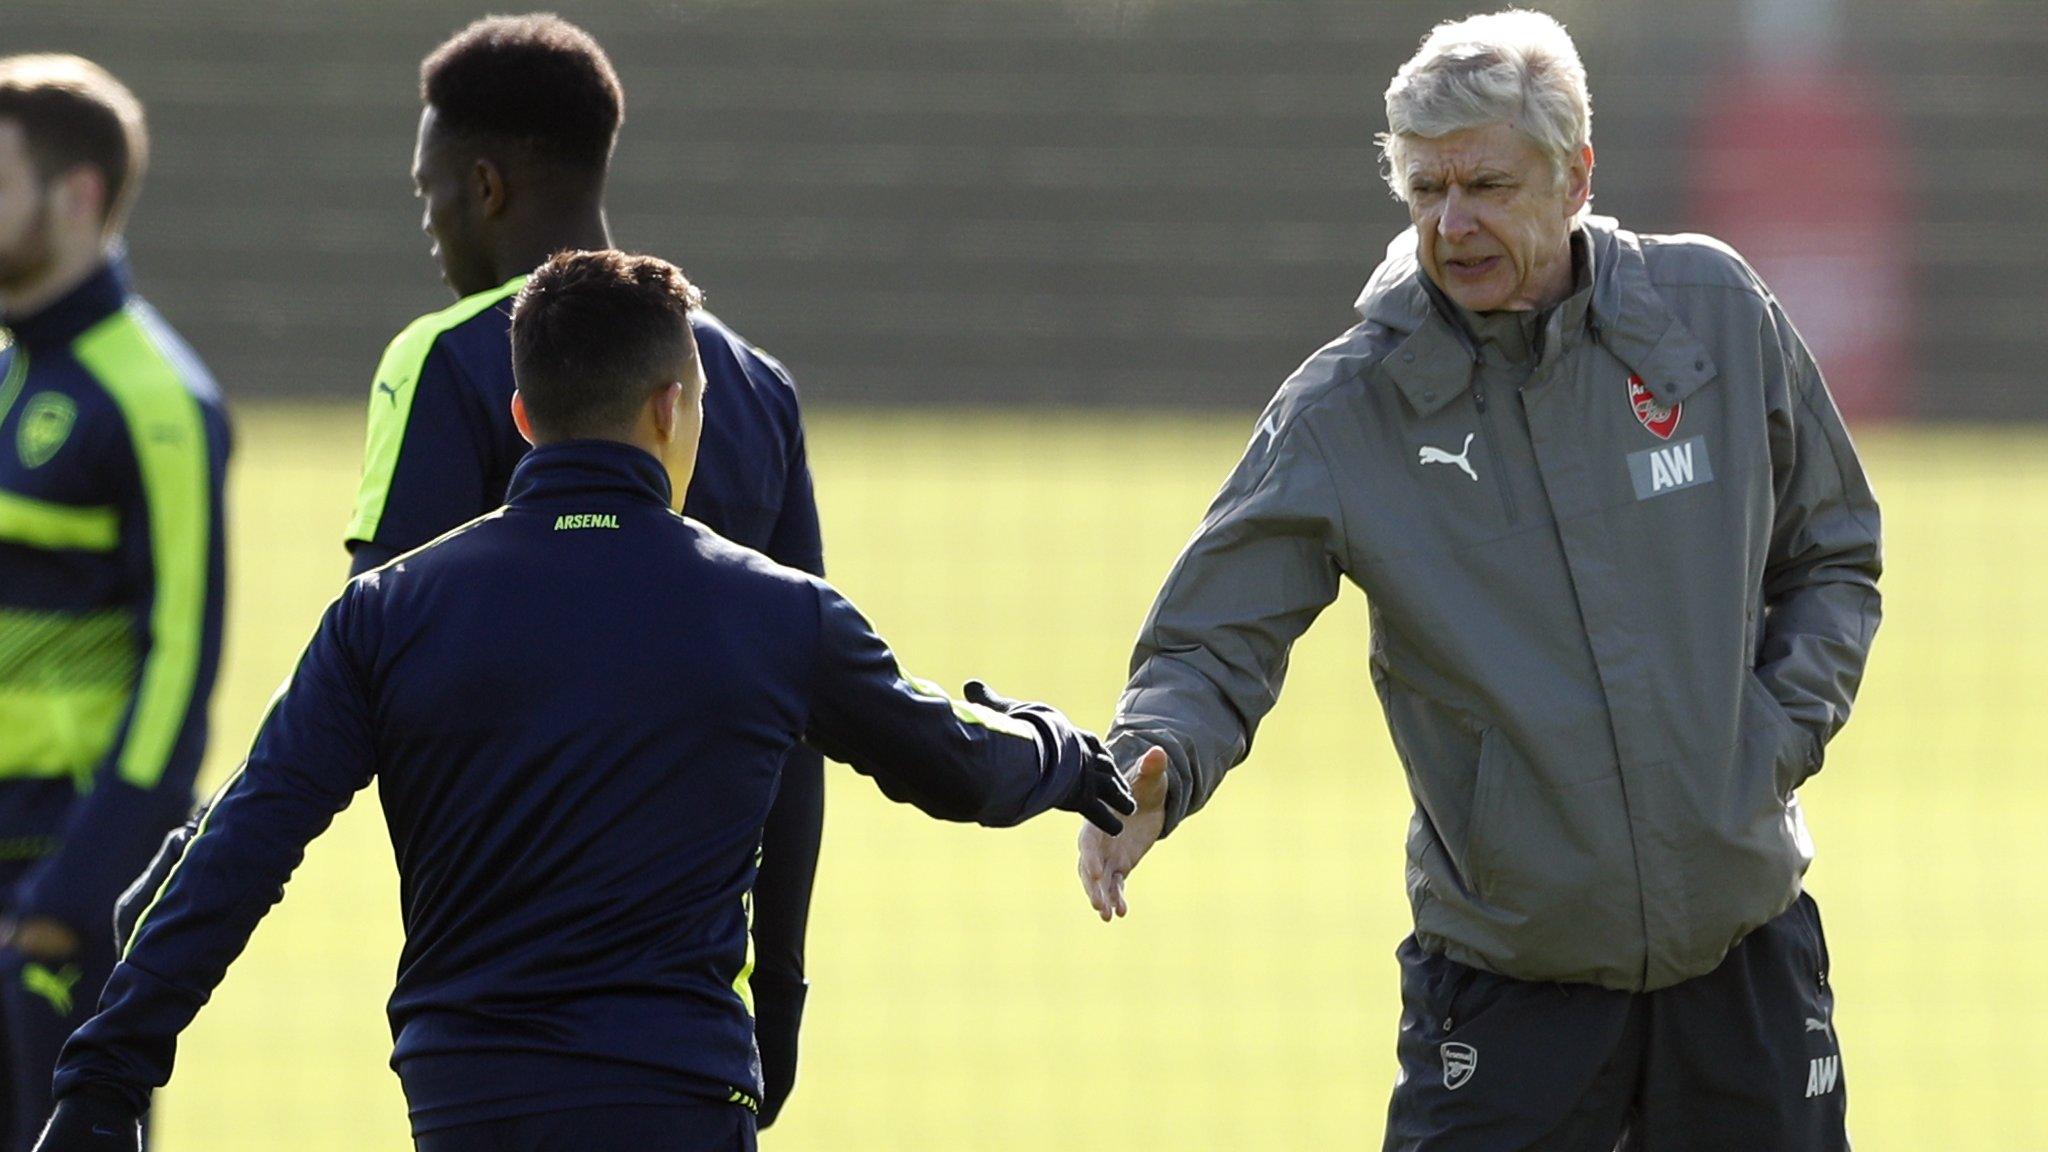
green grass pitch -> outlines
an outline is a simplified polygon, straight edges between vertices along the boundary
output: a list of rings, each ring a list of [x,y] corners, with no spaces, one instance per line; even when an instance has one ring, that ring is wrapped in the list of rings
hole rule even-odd
[[[1290,685],[1253,758],[1133,879],[1131,919],[1102,926],[1074,883],[1070,817],[1000,833],[939,825],[883,800],[868,782],[835,767],[809,954],[813,981],[799,1094],[764,1146],[781,1151],[1375,1148],[1391,1077],[1397,1004],[1393,948],[1407,928],[1400,865],[1408,802],[1367,681],[1363,601],[1350,591],[1298,649]],[[2048,1149],[2048,1114],[2033,1098],[2048,1063],[2048,933],[2042,916],[2048,864],[2048,605],[2033,582],[2048,557],[2048,437],[2023,434],[1874,430],[1862,439],[1888,520],[1887,619],[1856,717],[1805,796],[1820,858],[1809,879],[1830,927],[1853,1128],[1862,1151]],[[1148,414],[814,415],[810,432],[833,574],[919,674],[951,684],[981,674],[1005,692],[1049,699],[1093,727],[1107,722],[1135,630],[1161,577],[1251,430],[1254,402],[1239,417],[1164,419]],[[363,796],[321,841],[182,1045],[177,1078],[156,1111],[160,1152],[409,1149],[382,1011],[398,949],[394,875],[376,806]],[[231,768],[346,567],[338,544],[360,457],[358,409],[247,406],[239,413],[229,645],[207,777]]]

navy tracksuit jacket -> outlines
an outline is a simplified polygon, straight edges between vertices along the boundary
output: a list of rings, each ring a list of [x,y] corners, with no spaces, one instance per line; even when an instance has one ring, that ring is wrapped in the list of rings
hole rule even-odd
[[[219,663],[225,572],[223,492],[230,442],[228,420],[215,383],[190,349],[131,288],[125,260],[116,258],[37,314],[0,319],[12,341],[0,340],[0,870],[20,879],[0,896],[0,909],[13,916],[53,916],[84,937],[101,940],[115,898],[146,861],[161,835],[185,816],[206,740],[208,701]]]
[[[106,925],[119,895],[169,829],[185,817],[207,739],[207,708],[219,664],[225,577],[223,489],[230,448],[229,420],[214,381],[189,347],[131,287],[125,260],[115,255],[62,297],[28,315],[0,317],[0,913],[20,920],[52,918],[74,931],[81,947],[63,960],[33,960],[10,948],[0,949],[0,1149],[28,1149],[50,1109],[50,1074],[64,1040],[90,1012],[116,956]]]
[[[799,738],[874,778],[887,794],[944,819],[1011,825],[1057,804],[1074,789],[1088,754],[1081,734],[1049,707],[1013,717],[951,700],[906,675],[857,611],[823,580],[776,564],[668,510],[667,478],[653,457],[623,444],[582,441],[537,448],[516,468],[508,506],[350,583],[332,606],[261,727],[245,766],[223,791],[109,981],[101,1011],[71,1039],[57,1073],[58,1096],[96,1083],[140,1105],[170,1074],[175,1038],[217,984],[315,835],[374,777],[395,847],[407,939],[388,1011],[415,1132],[579,1106],[754,1101],[761,1092],[745,988],[748,894],[784,755]]]

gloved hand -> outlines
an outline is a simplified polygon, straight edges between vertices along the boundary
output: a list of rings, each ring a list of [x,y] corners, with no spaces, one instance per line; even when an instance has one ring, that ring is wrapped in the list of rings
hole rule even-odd
[[[1112,837],[1124,828],[1120,816],[1130,816],[1136,809],[1135,799],[1112,757],[1096,735],[1071,725],[1053,709],[1041,704],[1011,699],[997,693],[982,681],[970,679],[963,688],[968,701],[1008,715],[1035,713],[1043,720],[1047,713],[1070,728],[1081,740],[1085,748],[1085,762],[1072,790],[1056,806],[1080,814],[1090,823]]]
[[[87,1085],[60,1099],[34,1148],[34,1152],[140,1152],[142,1139],[139,1118],[127,1101],[109,1089]]]
[[[765,975],[757,969],[751,981],[755,1004],[755,1030],[762,1067],[763,1093],[757,1118],[757,1129],[767,1129],[774,1123],[793,1090],[797,1075],[799,1038],[807,985],[801,980],[781,979]]]

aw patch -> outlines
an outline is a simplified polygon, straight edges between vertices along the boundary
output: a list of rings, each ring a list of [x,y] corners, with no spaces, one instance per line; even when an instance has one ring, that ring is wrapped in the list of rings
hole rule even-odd
[[[1709,482],[1714,478],[1704,436],[1695,436],[1677,444],[1634,452],[1627,455],[1627,462],[1638,500],[1644,500]]]
[[[35,469],[51,460],[68,438],[75,423],[77,411],[74,401],[61,393],[45,391],[31,397],[23,409],[17,432],[17,451],[24,468]]]

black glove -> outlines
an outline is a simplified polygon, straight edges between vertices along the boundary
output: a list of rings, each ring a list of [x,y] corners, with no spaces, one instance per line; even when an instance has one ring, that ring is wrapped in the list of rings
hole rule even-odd
[[[62,1098],[34,1147],[34,1152],[140,1152],[142,1139],[138,1114],[123,1097],[108,1088],[87,1085]]]
[[[964,687],[965,696],[971,702],[1010,715],[1035,714],[1043,721],[1049,713],[1079,738],[1085,750],[1082,770],[1071,791],[1057,806],[1061,809],[1078,813],[1107,835],[1115,836],[1123,830],[1122,816],[1134,814],[1136,802],[1127,783],[1100,739],[1088,731],[1073,726],[1047,706],[1011,699],[1000,695],[979,680],[969,680]]]
[[[807,987],[803,981],[766,977],[757,969],[751,982],[755,1003],[757,1044],[762,1064],[763,1096],[757,1116],[757,1128],[765,1129],[771,1126],[788,1100],[796,1079],[798,1062],[798,1042]]]

